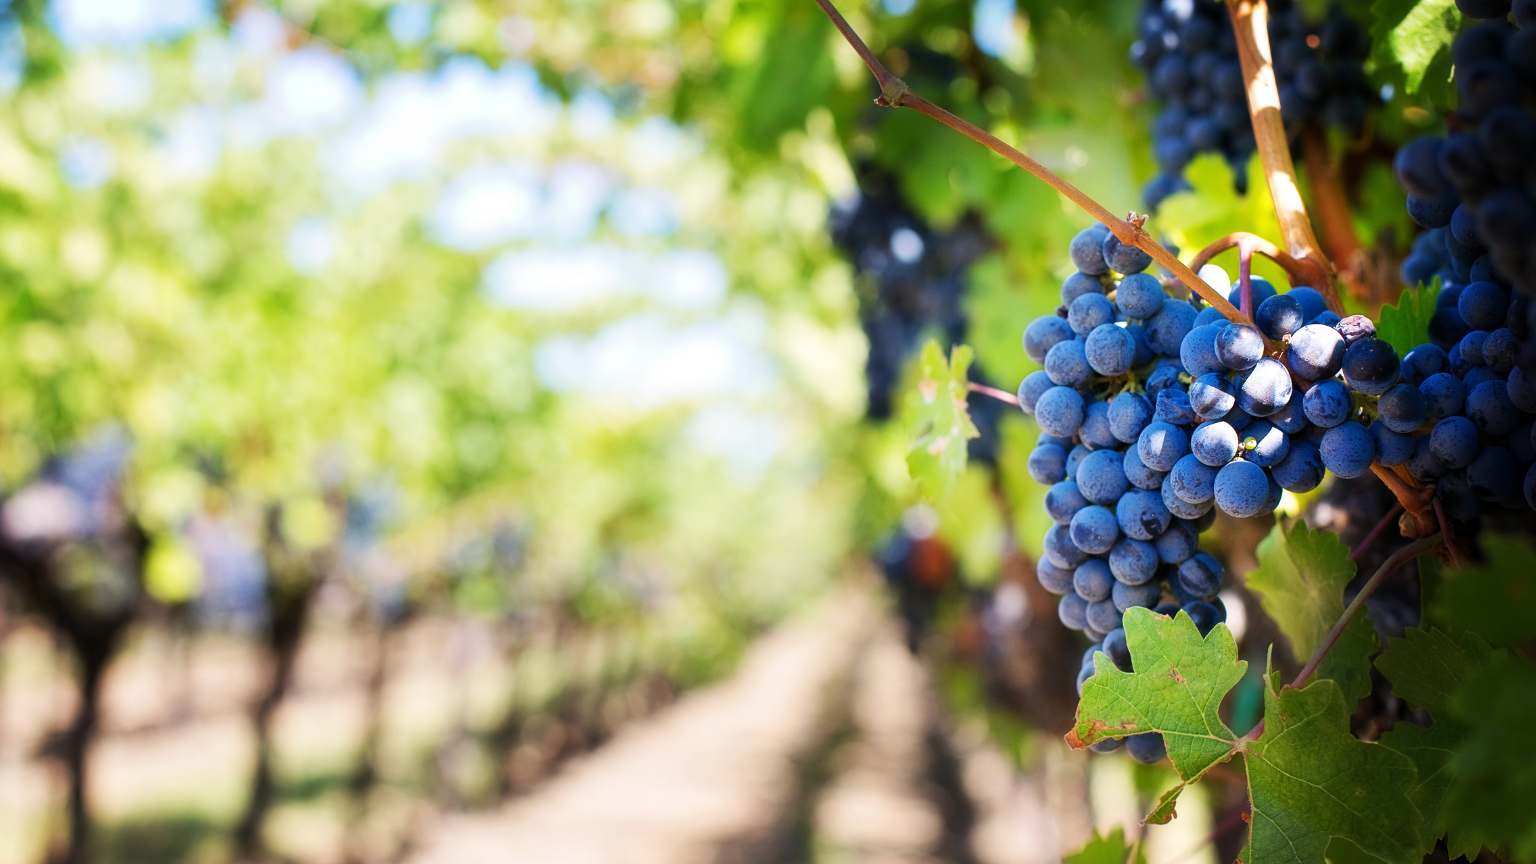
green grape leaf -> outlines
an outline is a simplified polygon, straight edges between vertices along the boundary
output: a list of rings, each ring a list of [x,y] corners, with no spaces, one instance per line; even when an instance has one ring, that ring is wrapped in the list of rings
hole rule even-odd
[[[1451,827],[1452,849],[1471,850],[1484,846],[1509,850],[1506,861],[1536,861],[1536,818],[1532,817],[1531,802],[1536,800],[1536,763],[1515,750],[1518,732],[1529,727],[1532,716],[1536,716],[1536,666],[1524,658],[1502,653],[1467,676],[1451,700],[1451,712],[1467,730],[1448,763],[1450,778],[1445,797],[1443,821]]]
[[[1404,791],[1416,778],[1415,766],[1407,757],[1381,745],[1358,740],[1349,732],[1349,709],[1336,682],[1320,679],[1302,689],[1277,688],[1272,674],[1266,680],[1264,733],[1247,747],[1245,759],[1251,800],[1250,832],[1242,862],[1322,862],[1331,843],[1343,842],[1387,862],[1417,862],[1421,860],[1418,813]]]
[[[1299,521],[1288,527],[1278,522],[1257,548],[1258,568],[1247,577],[1247,587],[1259,596],[1260,603],[1290,643],[1294,657],[1303,662],[1313,654],[1344,610],[1344,589],[1356,574],[1356,567],[1341,539],[1330,532],[1312,529]],[[1318,676],[1338,681],[1348,701],[1357,701],[1370,691],[1369,657],[1378,647],[1374,630],[1365,616],[1356,616],[1319,667]]]
[[[1432,84],[1442,85],[1450,77],[1449,49],[1462,20],[1453,0],[1376,0],[1371,7],[1371,42],[1377,67],[1390,71],[1406,92],[1412,94]]]
[[[935,500],[943,498],[967,465],[967,441],[980,435],[967,410],[968,383],[967,372],[973,357],[969,346],[954,346],[947,362],[937,341],[929,340],[924,346],[919,361],[915,396],[917,432],[916,440],[907,458],[909,472],[925,496]]]
[[[1172,618],[1138,606],[1126,612],[1124,621],[1129,649],[1137,670],[1129,673],[1118,669],[1101,651],[1095,655],[1096,670],[1083,687],[1075,728],[1066,736],[1069,744],[1080,749],[1101,740],[1152,731],[1162,732],[1173,767],[1187,783],[1230,756],[1237,739],[1218,714],[1222,699],[1242,678],[1248,663],[1237,658],[1236,644],[1229,630],[1220,624],[1202,638],[1190,617],[1182,611]]]
[[[1392,346],[1401,356],[1427,341],[1430,322],[1436,310],[1436,300],[1440,290],[1440,281],[1437,276],[1431,284],[1406,288],[1402,291],[1396,304],[1381,308],[1376,327],[1378,337]]]
[[[1453,636],[1439,629],[1412,629],[1390,642],[1375,664],[1391,683],[1395,694],[1432,714],[1433,724],[1427,727],[1401,721],[1381,737],[1382,744],[1408,757],[1415,765],[1419,776],[1407,793],[1430,828],[1429,843],[1445,834],[1451,857],[1474,857],[1487,840],[1482,834],[1453,825],[1441,806],[1452,778],[1448,767],[1456,747],[1472,730],[1452,711],[1451,700],[1468,678],[1489,661],[1493,650],[1474,635]]]
[[[1536,550],[1528,541],[1502,536],[1486,536],[1483,541],[1485,562],[1467,565],[1447,573],[1432,608],[1435,620],[1453,630],[1473,630],[1494,646],[1507,646],[1536,638]]]
[[[1063,858],[1064,864],[1144,864],[1146,857],[1139,844],[1128,842],[1123,828],[1117,827],[1104,835],[1096,833],[1083,848]]]
[[[1257,739],[1236,736],[1219,717],[1221,701],[1243,676],[1247,663],[1238,659],[1234,639],[1224,624],[1202,637],[1186,613],[1172,618],[1134,607],[1124,617],[1135,672],[1122,672],[1101,653],[1095,655],[1095,674],[1085,683],[1074,729],[1066,736],[1069,744],[1081,748],[1100,740],[1152,731],[1163,735],[1173,767],[1183,781],[1160,797],[1147,822],[1170,820],[1182,789],[1221,762],[1240,757],[1247,776],[1252,814],[1244,861],[1253,864],[1273,862],[1322,862],[1329,848],[1366,850],[1377,859],[1390,862],[1418,861],[1417,812],[1405,792],[1417,776],[1412,760],[1382,745],[1358,741],[1349,731],[1349,710],[1337,682],[1319,679],[1304,689],[1278,688],[1273,674],[1265,679],[1265,728]]]

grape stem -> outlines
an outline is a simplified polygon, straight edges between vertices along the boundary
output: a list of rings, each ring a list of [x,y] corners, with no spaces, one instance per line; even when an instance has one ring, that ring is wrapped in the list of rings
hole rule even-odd
[[[1446,517],[1439,498],[1435,498],[1433,504],[1434,512],[1442,534],[1446,539],[1446,549],[1449,562],[1452,567],[1459,567],[1459,557],[1449,521]]]
[[[1265,238],[1249,232],[1238,231],[1227,234],[1202,249],[1191,261],[1190,267],[1197,271],[1223,252],[1236,248],[1241,253],[1246,248],[1250,254],[1257,254],[1269,259],[1281,267],[1294,284],[1304,284],[1310,274],[1309,268]]]
[[[1338,619],[1310,658],[1289,685],[1294,688],[1304,687],[1315,673],[1323,660],[1339,639],[1350,622],[1363,608],[1368,599],[1386,579],[1404,563],[1430,551],[1443,543],[1443,535],[1435,534],[1420,539],[1398,549],[1373,573],[1345,608]]]
[[[1243,314],[1250,317],[1254,314],[1251,276],[1253,248],[1247,243],[1241,241],[1238,245],[1239,261],[1239,276],[1240,308]]]
[[[1247,317],[1144,230],[1145,216],[1129,213],[1125,219],[1117,217],[1104,206],[1071,183],[1061,178],[1041,163],[983,129],[916,94],[904,81],[890,72],[829,0],[816,0],[818,5],[857,54],[876,80],[881,94],[874,102],[881,107],[908,108],[924,115],[986,147],[1041,180],[1106,226],[1121,242],[1139,248],[1188,288],[1234,322],[1251,324]]]
[[[1404,535],[1417,537],[1429,534],[1436,525],[1436,521],[1431,515],[1432,493],[1401,478],[1389,468],[1373,462],[1371,470],[1387,487],[1405,510],[1411,522]]]
[[[1365,294],[1367,262],[1350,214],[1350,205],[1339,176],[1330,160],[1327,140],[1321,129],[1311,128],[1303,133],[1302,145],[1310,191],[1316,207],[1323,246],[1328,256],[1338,268],[1337,275],[1357,298]]]
[[[1369,550],[1385,531],[1388,527],[1404,509],[1402,503],[1398,502],[1387,512],[1356,546],[1350,553],[1351,559],[1357,562]]]
[[[1321,250],[1313,229],[1301,194],[1282,117],[1279,95],[1268,34],[1268,12],[1266,0],[1227,0],[1248,100],[1250,119],[1263,171],[1288,252],[1307,276],[1301,281],[1318,289],[1331,310],[1344,314],[1334,281],[1333,267]]]
[[[992,398],[1015,407],[1020,407],[1020,402],[1016,395],[1007,391],[972,381],[967,383],[968,391]]]

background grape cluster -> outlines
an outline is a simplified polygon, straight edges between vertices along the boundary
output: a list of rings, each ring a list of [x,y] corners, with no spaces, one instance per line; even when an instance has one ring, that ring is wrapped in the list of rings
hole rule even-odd
[[[1147,0],[1138,16],[1138,40],[1132,45],[1131,58],[1146,71],[1149,94],[1162,106],[1153,126],[1154,152],[1160,173],[1142,190],[1147,207],[1153,210],[1168,196],[1187,188],[1182,172],[1195,155],[1218,152],[1232,165],[1237,191],[1246,192],[1246,163],[1256,149],[1234,37],[1223,3],[1212,0]],[[1369,45],[1358,23],[1335,7],[1319,25],[1308,22],[1294,3],[1270,3],[1269,33],[1286,129],[1296,134],[1309,125],[1325,124],[1356,135],[1363,125],[1369,109],[1378,100],[1363,69]]]
[[[867,163],[859,168],[858,194],[834,207],[830,218],[832,240],[854,268],[859,287],[860,318],[869,346],[866,363],[867,417],[877,421],[889,420],[896,410],[895,397],[904,368],[925,337],[937,338],[945,347],[965,341],[967,323],[963,300],[970,266],[991,247],[991,240],[977,218],[966,217],[947,230],[936,230],[927,225],[904,198],[894,176]],[[974,395],[968,400],[971,417],[981,434],[970,442],[970,458],[987,465],[996,462],[997,424],[1006,408],[994,400]],[[989,383],[984,371],[973,366],[970,379],[983,384]]]

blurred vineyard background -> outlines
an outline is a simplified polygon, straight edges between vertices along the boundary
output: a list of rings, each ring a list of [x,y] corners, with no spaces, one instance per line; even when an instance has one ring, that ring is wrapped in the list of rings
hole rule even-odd
[[[231,0],[9,0],[0,32],[0,861],[1055,861],[1099,826],[1130,824],[1164,770],[1088,759],[1059,745],[1071,713],[1076,654],[1029,564],[1048,522],[1024,465],[1034,433],[1012,409],[973,399],[983,435],[940,511],[921,505],[907,466],[919,345],[927,337],[975,346],[974,379],[1011,391],[1030,365],[1018,342],[1026,323],[1056,306],[1068,240],[1086,221],[1046,187],[918,116],[877,110],[867,74],[810,0]],[[846,9],[908,82],[1025,149],[1117,211],[1137,207],[1152,175],[1151,106],[1127,52],[1136,30],[1135,2],[880,0]],[[1274,223],[1262,191],[1238,198],[1223,160],[1202,157],[1152,226],[1187,251],[1239,226],[1262,234]],[[1389,167],[1375,163],[1350,177],[1359,228],[1390,260],[1411,237]],[[1214,859],[1210,820],[1195,799],[1152,850],[1165,861]],[[1429,115],[1395,101],[1375,134],[1397,141]],[[1222,532],[1227,551],[1252,550],[1262,528]],[[1244,627],[1242,596],[1226,598],[1234,631]]]

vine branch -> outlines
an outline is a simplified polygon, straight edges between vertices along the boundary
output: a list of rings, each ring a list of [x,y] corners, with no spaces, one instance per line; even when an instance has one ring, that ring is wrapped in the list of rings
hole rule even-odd
[[[1397,550],[1376,570],[1346,607],[1311,657],[1289,685],[1294,688],[1303,687],[1315,673],[1323,660],[1338,641],[1344,630],[1383,581],[1401,565],[1431,550],[1442,543],[1442,535],[1436,534],[1415,541]]]
[[[1357,298],[1363,296],[1367,265],[1365,253],[1355,231],[1343,185],[1330,160],[1327,141],[1321,129],[1311,128],[1304,132],[1302,140],[1303,156],[1307,171],[1309,186],[1316,208],[1323,247],[1327,255],[1337,268],[1337,274]]]
[[[1222,253],[1235,248],[1241,253],[1246,249],[1247,253],[1260,255],[1271,260],[1281,267],[1294,284],[1304,284],[1312,274],[1312,268],[1289,254],[1264,237],[1245,231],[1236,231],[1221,237],[1198,252],[1190,263],[1190,267],[1197,271]]]
[[[1016,407],[1020,405],[1017,395],[1001,389],[972,381],[967,383],[968,392],[979,394]]]
[[[875,103],[884,107],[908,108],[926,116],[986,147],[1041,180],[1106,226],[1123,243],[1134,246],[1145,252],[1160,266],[1232,321],[1252,324],[1243,314],[1145,231],[1140,217],[1119,218],[1096,200],[1031,157],[981,128],[918,95],[902,80],[890,72],[829,0],[816,0],[818,5],[865,64],[880,88],[880,96]]]
[[[1322,294],[1330,309],[1341,314],[1343,310],[1334,282],[1332,265],[1323,254],[1313,230],[1298,184],[1282,119],[1278,87],[1274,71],[1268,35],[1268,12],[1266,0],[1226,0],[1233,27],[1249,106],[1250,118],[1264,174],[1288,252],[1309,274],[1306,284],[1314,285]]]

